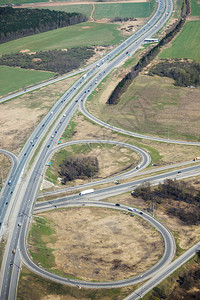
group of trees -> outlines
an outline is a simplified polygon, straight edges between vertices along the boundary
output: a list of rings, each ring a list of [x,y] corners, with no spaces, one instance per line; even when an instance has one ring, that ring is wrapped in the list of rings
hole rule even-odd
[[[2,43],[15,39],[30,35],[68,26],[87,21],[87,17],[85,15],[78,13],[68,13],[61,11],[57,11],[46,9],[34,9],[20,8],[4,7],[0,7],[0,43]]]
[[[196,224],[200,224],[200,190],[197,190],[192,186],[186,182],[167,179],[163,184],[159,184],[156,188],[152,189],[150,185],[143,185],[137,188],[134,193],[134,197],[140,197],[149,204],[153,200],[158,204],[162,205],[166,210],[167,213],[176,216],[186,224],[191,225]]]
[[[149,71],[149,75],[155,75],[155,74],[162,77],[169,77],[175,80],[175,85],[180,86],[196,86],[200,85],[200,63],[196,62],[190,62],[186,60],[184,61],[176,59],[172,62],[165,60],[152,67]]]
[[[145,67],[154,59],[159,52],[162,46],[170,42],[175,35],[180,31],[183,26],[185,22],[186,18],[190,11],[190,7],[189,2],[188,0],[184,0],[181,12],[181,17],[179,21],[175,24],[173,29],[162,38],[159,43],[144,54],[139,61],[131,70],[118,84],[111,94],[107,102],[107,104],[113,105],[117,104],[120,100],[121,95],[125,92],[132,82],[138,75],[143,69]]]
[[[181,273],[176,281],[176,284],[174,284],[168,288],[169,287],[164,287],[162,286],[161,288],[158,286],[153,289],[152,293],[149,297],[148,299],[151,300],[160,299],[171,300],[175,300],[180,299],[185,300],[200,299],[200,292],[199,288],[200,280],[200,272],[199,265],[197,262],[197,264],[185,271],[181,271]],[[173,291],[172,289],[170,293],[170,289],[173,285]]]
[[[67,181],[71,181],[76,179],[80,179],[89,178],[97,173],[98,173],[99,169],[98,159],[96,157],[92,156],[87,156],[89,157],[68,157],[61,163],[59,167],[60,167],[59,175],[61,176],[63,185],[64,183],[65,185]]]
[[[94,52],[94,49],[90,47],[76,47],[78,48],[73,48],[66,50],[68,51],[57,50],[43,51],[32,54],[20,53],[4,55],[0,59],[0,65],[5,65],[15,67],[19,67],[23,68],[28,69],[42,70],[55,72],[61,74],[69,72],[80,67],[84,62],[86,60],[93,56]]]

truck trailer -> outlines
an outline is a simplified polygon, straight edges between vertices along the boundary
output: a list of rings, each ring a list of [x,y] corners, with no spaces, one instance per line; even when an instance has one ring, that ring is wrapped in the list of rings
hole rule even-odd
[[[84,195],[89,194],[94,192],[94,189],[90,189],[82,191],[78,194],[80,195]]]

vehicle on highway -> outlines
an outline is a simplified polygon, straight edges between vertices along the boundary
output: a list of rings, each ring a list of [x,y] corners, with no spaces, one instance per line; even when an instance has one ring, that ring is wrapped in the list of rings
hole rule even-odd
[[[120,204],[118,203],[116,203],[115,206],[120,206]]]
[[[94,192],[94,189],[90,189],[82,191],[78,194],[80,195],[84,195],[89,194]]]
[[[11,180],[9,180],[8,183],[8,185],[11,185]]]
[[[16,249],[13,249],[12,252],[14,255],[16,253]]]

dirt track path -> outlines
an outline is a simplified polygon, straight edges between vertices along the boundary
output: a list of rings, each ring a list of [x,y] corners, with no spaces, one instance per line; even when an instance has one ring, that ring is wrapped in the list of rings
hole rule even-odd
[[[90,19],[92,21],[94,21],[93,15],[95,10],[95,6],[94,3],[92,4],[93,8],[91,12]]]
[[[132,3],[145,2],[149,2],[149,0],[129,0],[125,1],[121,0],[123,1],[112,1],[106,2],[84,1],[70,1],[50,2],[32,3],[23,4],[19,5],[15,5],[16,8],[25,7],[43,7],[58,6],[69,5],[92,4],[94,7],[94,4],[102,4],[119,3]],[[93,13],[92,11],[91,16]]]

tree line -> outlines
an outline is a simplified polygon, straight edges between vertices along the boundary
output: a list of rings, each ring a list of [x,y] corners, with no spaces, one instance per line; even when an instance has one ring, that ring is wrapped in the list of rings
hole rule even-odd
[[[176,34],[180,31],[184,24],[186,20],[187,15],[190,13],[190,7],[189,0],[184,0],[181,11],[181,17],[179,21],[174,25],[173,29],[164,36],[157,45],[156,45],[148,51],[141,57],[139,61],[124,78],[120,81],[111,94],[107,102],[107,104],[113,105],[117,104],[120,100],[121,95],[125,92],[132,82],[138,75],[143,69],[145,67],[156,57],[160,50],[162,46],[170,42]]]
[[[94,49],[91,47],[78,47],[74,48],[70,48],[65,51],[61,50],[57,50],[41,51],[34,54],[20,53],[4,55],[0,58],[0,65],[3,65],[15,67],[19,67],[27,69],[31,69],[49,71],[61,74],[66,73],[78,68],[83,65],[84,61],[85,61],[94,55]]]
[[[172,62],[165,60],[163,61],[150,68],[148,75],[157,75],[163,77],[169,77],[175,80],[175,85],[178,86],[199,86],[200,84],[200,63],[196,62],[191,62],[191,63],[187,60],[183,61],[183,60],[176,59]]]
[[[183,222],[188,225],[196,225],[200,224],[200,190],[197,190],[187,182],[168,179],[162,184],[159,184],[156,188],[152,188],[149,184],[140,186],[135,189],[134,193],[134,197],[140,197],[149,204],[153,201],[159,205],[163,206],[168,214],[178,217]]]
[[[4,7],[0,7],[0,43],[3,43],[15,39],[39,33],[59,28],[68,26],[87,21],[87,17],[85,15],[78,13],[67,13],[65,12],[46,9],[34,9],[20,8]]]
[[[59,174],[61,176],[63,185],[67,183],[66,182],[75,180],[76,179],[81,179],[93,177],[94,175],[98,173],[99,169],[98,159],[96,157],[92,156],[88,156],[86,157],[68,157],[58,166],[60,167]]]

